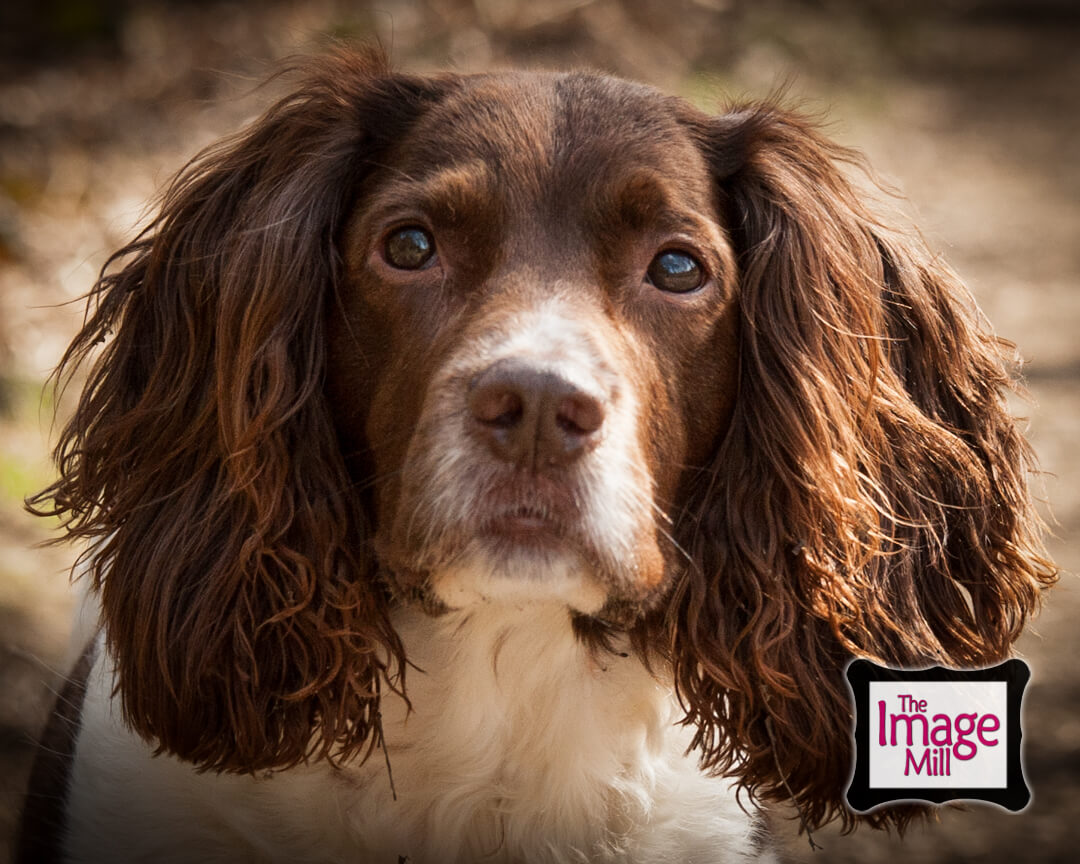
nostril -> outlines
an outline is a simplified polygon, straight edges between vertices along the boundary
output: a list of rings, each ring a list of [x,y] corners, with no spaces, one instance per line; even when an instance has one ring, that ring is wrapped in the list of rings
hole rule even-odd
[[[499,361],[481,372],[469,382],[466,403],[472,421],[470,433],[485,444],[499,460],[535,470],[547,470],[553,466],[566,466],[598,444],[601,436],[597,434],[604,422],[606,406],[603,400],[582,389],[563,376],[523,360],[508,359]]]
[[[473,418],[486,425],[501,428],[509,428],[520,422],[524,412],[524,403],[520,394],[513,389],[497,383],[475,387],[469,395],[469,408]]]
[[[600,401],[584,393],[577,393],[563,397],[557,404],[555,422],[560,429],[572,435],[585,436],[593,434],[602,426],[605,416],[604,407]]]

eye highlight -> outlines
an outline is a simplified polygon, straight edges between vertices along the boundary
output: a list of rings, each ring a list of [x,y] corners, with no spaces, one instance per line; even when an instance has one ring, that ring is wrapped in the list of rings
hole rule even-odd
[[[419,226],[408,226],[396,230],[387,237],[384,249],[385,258],[390,265],[398,269],[407,270],[417,270],[422,268],[433,258],[435,251],[434,239],[429,232]]]
[[[659,253],[654,257],[647,270],[648,279],[654,286],[663,291],[671,293],[688,293],[702,286],[705,280],[705,270],[699,261],[690,254],[677,250],[667,250]]]

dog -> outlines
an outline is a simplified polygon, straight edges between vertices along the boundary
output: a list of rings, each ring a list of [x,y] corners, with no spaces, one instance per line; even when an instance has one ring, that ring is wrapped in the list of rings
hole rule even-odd
[[[88,545],[79,566],[100,604],[101,629],[60,701],[23,820],[23,860],[404,862],[773,861],[759,805],[792,804],[808,830],[832,819],[904,826],[918,811],[907,805],[856,817],[842,803],[851,768],[851,702],[841,676],[853,656],[901,666],[983,666],[1004,658],[1054,576],[1027,486],[1034,459],[1004,401],[1016,377],[1013,347],[993,335],[958,279],[899,218],[879,216],[856,177],[862,160],[774,101],[737,105],[714,116],[648,87],[588,72],[400,75],[371,51],[312,60],[297,88],[244,131],[197,156],[170,185],[151,224],[102,268],[87,321],[62,360],[60,376],[89,368],[80,400],[58,443],[59,479],[31,502]]]

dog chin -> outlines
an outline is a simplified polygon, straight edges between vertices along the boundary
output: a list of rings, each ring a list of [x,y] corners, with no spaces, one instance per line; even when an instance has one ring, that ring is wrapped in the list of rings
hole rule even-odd
[[[429,583],[435,596],[450,609],[464,609],[482,604],[503,604],[517,606],[558,603],[583,614],[595,614],[603,608],[607,599],[607,593],[579,553],[570,548],[548,549],[538,548],[500,549],[476,540],[453,562],[432,575]]]

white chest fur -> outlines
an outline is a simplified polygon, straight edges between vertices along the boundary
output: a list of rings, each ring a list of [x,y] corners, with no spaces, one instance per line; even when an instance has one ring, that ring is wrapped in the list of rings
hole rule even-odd
[[[738,807],[726,781],[705,778],[684,751],[688,740],[670,690],[631,656],[593,656],[573,635],[565,606],[536,604],[519,607],[491,604],[434,619],[406,610],[395,619],[412,664],[406,676],[412,711],[395,695],[384,696],[383,723],[397,798],[392,795],[384,758],[378,751],[363,765],[337,769],[318,763],[264,777],[200,774],[172,757],[151,757],[152,749],[121,725],[111,700],[111,669],[101,658],[91,676],[73,776],[68,849],[73,860],[183,862],[195,861],[430,862],[703,862],[758,860],[754,822]]]

